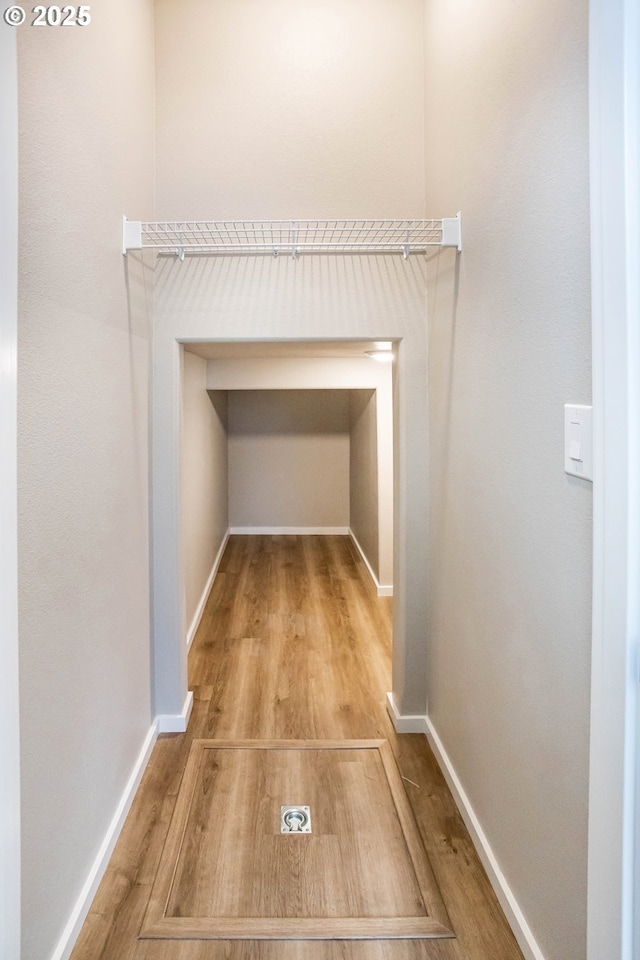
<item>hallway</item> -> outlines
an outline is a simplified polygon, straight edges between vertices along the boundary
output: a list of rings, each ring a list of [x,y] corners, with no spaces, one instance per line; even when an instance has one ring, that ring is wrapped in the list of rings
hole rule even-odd
[[[348,536],[232,536],[226,549],[209,601],[190,653],[189,683],[196,700],[186,735],[164,735],[158,741],[105,876],[72,955],[72,960],[329,960],[520,960],[521,956],[424,736],[396,735],[385,710],[385,692],[390,689],[391,600],[376,597],[371,581]],[[455,940],[391,941],[188,941],[138,940],[191,744],[195,738],[226,739],[387,739],[392,747],[426,849],[456,935]]]

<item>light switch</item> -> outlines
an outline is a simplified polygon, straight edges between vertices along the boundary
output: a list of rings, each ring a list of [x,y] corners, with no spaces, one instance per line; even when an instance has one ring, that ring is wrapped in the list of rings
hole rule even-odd
[[[583,427],[581,419],[575,415],[570,415],[567,428],[569,451],[569,458],[574,461],[583,462]]]
[[[564,443],[565,451],[564,456],[566,473],[587,480],[592,480],[592,406],[566,404],[564,408]]]

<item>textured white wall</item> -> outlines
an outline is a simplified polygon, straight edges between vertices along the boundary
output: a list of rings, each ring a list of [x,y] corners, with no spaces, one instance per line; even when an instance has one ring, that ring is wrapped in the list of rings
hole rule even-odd
[[[142,217],[153,216],[153,8],[148,0],[115,0],[94,11],[94,23],[83,29],[19,29],[20,205],[19,448],[19,544],[23,863],[23,960],[50,958],[107,830],[150,725],[148,529],[148,383],[150,275],[137,256],[121,257],[119,231],[122,212],[135,210]]]
[[[340,390],[245,390],[229,392],[229,514],[231,527],[349,527],[349,433],[348,392]]]
[[[187,625],[191,625],[196,614],[216,558],[229,526],[228,480],[227,395],[224,391],[206,391],[207,361],[186,351],[183,355],[181,463],[181,516],[185,604]]]
[[[590,403],[589,239],[587,148],[587,2],[548,0],[533,5],[502,0],[428,2],[426,28],[427,197],[430,208],[461,207],[464,217],[464,249],[457,272],[442,256],[429,259],[430,513],[432,563],[429,580],[429,712],[546,960],[585,960],[587,782],[588,770],[591,582],[591,485],[563,473],[563,403]]]
[[[158,118],[157,123],[158,216],[163,219],[359,216],[421,217],[424,198],[422,87],[422,42],[423,0],[258,0],[157,0],[156,9]]]
[[[375,391],[351,390],[349,395],[350,443],[349,457],[350,475],[350,526],[375,574],[379,578],[378,484],[378,457],[376,395]]]
[[[159,217],[423,216],[424,182],[423,0],[324,0],[320,2],[233,0],[159,0],[156,7],[157,117],[157,208]],[[155,656],[158,703],[166,713],[181,709],[186,687],[186,663],[176,659],[176,637],[181,635],[183,616],[175,601],[179,577],[178,531],[174,508],[177,484],[175,457],[178,356],[175,339],[249,340],[357,337],[398,340],[398,418],[404,429],[396,432],[401,482],[396,485],[397,575],[403,587],[395,605],[394,690],[405,713],[424,712],[426,697],[424,647],[426,556],[426,304],[424,260],[386,257],[214,258],[159,262],[155,298],[154,372],[154,510]]]

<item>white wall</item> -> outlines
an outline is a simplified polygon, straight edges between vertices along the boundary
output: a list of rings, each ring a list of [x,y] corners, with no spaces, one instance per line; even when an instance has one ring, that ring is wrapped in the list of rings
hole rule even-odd
[[[464,250],[457,269],[440,255],[429,259],[429,377],[431,570],[429,575],[428,658],[429,714],[546,960],[585,960],[591,584],[591,485],[563,473],[563,403],[590,403],[589,251],[587,117],[587,2],[544,0],[534,5],[501,0],[427,2],[426,29],[427,198],[430,209],[462,208],[464,216]]]
[[[264,527],[287,528],[349,528],[349,396],[346,390],[245,390],[229,392],[229,505],[231,529]]]
[[[150,725],[148,509],[148,388],[150,273],[136,254],[122,261],[119,236],[122,213],[136,209],[143,218],[153,216],[153,6],[150,0],[115,0],[94,11],[94,23],[83,29],[18,29],[20,147],[19,398],[19,546],[23,868],[23,960],[45,960],[52,956],[113,816]]]
[[[226,390],[271,390],[275,389],[308,390],[344,389],[375,394],[375,446],[377,450],[377,516],[372,520],[377,529],[375,549],[371,551],[377,559],[376,574],[381,591],[389,595],[393,590],[393,472],[394,466],[393,405],[393,363],[376,363],[367,357],[275,357],[248,357],[231,360],[210,360],[208,364],[207,384]],[[352,494],[350,490],[350,519],[353,508]],[[352,476],[349,485],[353,485],[353,463],[350,467]],[[277,343],[270,348],[277,351]]]
[[[229,528],[228,479],[227,395],[224,391],[206,391],[206,360],[186,351],[183,355],[181,471],[181,520],[186,619],[188,628],[187,636],[191,639],[200,613],[204,594],[210,582],[211,573]]]
[[[378,462],[376,396],[375,391],[351,390],[349,395],[350,445],[350,527],[369,563],[375,575],[379,579],[378,482]]]
[[[262,4],[236,0],[160,2],[156,5],[157,67],[157,200],[159,217],[421,216],[424,212],[423,0],[330,0],[300,4],[294,0]],[[175,340],[239,340],[339,338],[398,339],[398,414],[404,429],[397,434],[401,483],[396,485],[398,544],[396,575],[404,588],[395,605],[394,688],[403,710],[423,712],[426,698],[424,647],[426,555],[426,419],[425,264],[421,258],[378,257],[218,258],[162,261],[158,266],[156,295],[154,422],[158,425],[154,442],[155,660],[158,697],[167,713],[180,709],[186,686],[186,663],[176,661],[176,637],[180,635],[181,614],[175,603],[179,571],[177,523],[170,515],[177,485],[175,460],[177,355]]]
[[[375,391],[377,464],[377,548],[379,584],[387,595],[393,591],[393,557],[394,477],[393,378],[394,364],[376,362],[365,356],[320,357],[310,356],[303,357],[254,357],[209,360],[207,378],[208,386],[226,390],[265,390],[280,389],[297,390],[314,389],[318,390],[335,389]],[[277,351],[277,345],[272,345],[272,349]]]
[[[18,147],[16,34],[10,29],[0,30],[0,129],[3,145],[0,154],[0,207],[3,213],[0,223],[0,659],[2,666],[0,673],[0,839],[0,955],[7,960],[20,960],[20,793],[18,677],[18,631],[16,443],[17,352],[18,194]]]
[[[640,954],[640,691],[638,683],[638,642],[640,635],[640,311],[640,47],[640,12],[634,0],[593,0],[589,3],[591,242],[594,435],[594,564],[591,716],[587,959],[592,960],[635,960]]]
[[[158,215],[160,219],[320,217],[421,217],[424,201],[422,85],[422,42],[423,0],[272,0],[267,3],[245,0],[157,0],[156,9],[158,115],[157,120]]]

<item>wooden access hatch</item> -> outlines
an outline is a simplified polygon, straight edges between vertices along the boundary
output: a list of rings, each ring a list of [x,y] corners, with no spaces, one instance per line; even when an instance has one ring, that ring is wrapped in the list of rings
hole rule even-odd
[[[449,937],[453,936],[390,746],[385,740],[345,741],[233,741],[195,740],[190,754],[140,937],[145,938],[180,939],[368,939]],[[281,809],[287,805],[309,807],[313,826],[312,833],[281,833]]]

